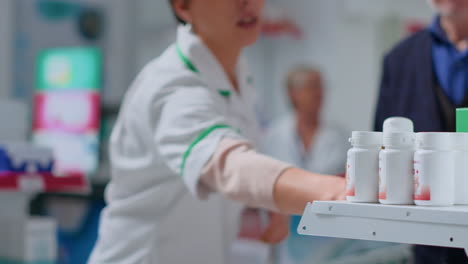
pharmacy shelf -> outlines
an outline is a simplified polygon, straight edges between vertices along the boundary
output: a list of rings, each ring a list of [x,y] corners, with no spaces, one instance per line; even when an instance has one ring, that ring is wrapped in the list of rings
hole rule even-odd
[[[63,176],[57,176],[50,173],[42,173],[38,174],[34,173],[18,173],[10,172],[6,173],[0,173],[0,191],[33,193],[54,192],[84,193],[89,191],[89,187],[86,178],[83,174],[75,173],[77,174],[70,174]]]
[[[468,206],[439,207],[395,206],[376,204],[362,204],[343,202],[314,202],[307,205],[298,227],[298,233],[302,235],[308,235],[355,239],[388,242],[462,248],[468,253]]]
[[[0,172],[0,209],[3,217],[8,216],[15,216],[19,218],[24,218],[29,215],[30,203],[38,194],[66,193],[69,194],[82,194],[89,193],[89,185],[84,175],[79,173],[75,173],[59,176],[48,173],[28,173]]]

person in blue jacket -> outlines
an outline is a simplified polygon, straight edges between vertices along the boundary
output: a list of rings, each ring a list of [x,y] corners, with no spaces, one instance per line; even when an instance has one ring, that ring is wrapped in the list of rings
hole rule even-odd
[[[401,116],[413,119],[416,132],[429,131],[446,131],[450,132],[455,130],[455,109],[461,107],[468,107],[468,0],[428,0],[429,4],[438,12],[429,27],[411,36],[399,44],[385,57],[383,65],[383,73],[375,119],[375,130],[381,131],[384,120],[392,116]],[[464,250],[422,246],[415,246],[414,251],[416,264],[468,263]]]

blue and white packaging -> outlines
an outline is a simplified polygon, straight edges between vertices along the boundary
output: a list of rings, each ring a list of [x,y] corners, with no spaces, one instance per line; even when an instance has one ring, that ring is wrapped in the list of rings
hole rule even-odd
[[[53,171],[54,163],[53,152],[50,148],[37,146],[26,143],[0,143],[0,172],[34,173],[50,173]]]

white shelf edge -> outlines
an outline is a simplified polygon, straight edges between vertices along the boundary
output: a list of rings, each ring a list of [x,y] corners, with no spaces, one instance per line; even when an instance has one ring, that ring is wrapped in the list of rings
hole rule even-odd
[[[297,230],[300,235],[308,235],[387,242],[461,248],[463,247],[468,254],[468,206],[456,207],[434,208],[411,206],[390,206],[371,204],[353,204],[345,202],[316,202],[307,205]],[[453,221],[448,220],[447,215],[454,218]]]

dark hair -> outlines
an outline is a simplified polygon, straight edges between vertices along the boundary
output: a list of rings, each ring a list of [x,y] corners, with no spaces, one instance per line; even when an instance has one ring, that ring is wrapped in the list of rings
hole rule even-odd
[[[173,7],[172,0],[169,0],[169,4],[171,8],[173,14],[176,20],[179,24],[183,24],[183,25],[187,24],[186,21],[185,21],[178,16],[174,8]]]

